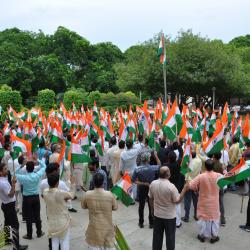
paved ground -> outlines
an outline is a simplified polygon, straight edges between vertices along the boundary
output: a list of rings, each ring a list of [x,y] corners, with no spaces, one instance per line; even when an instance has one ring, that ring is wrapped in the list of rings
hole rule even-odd
[[[220,241],[212,246],[209,242],[201,243],[196,239],[197,233],[196,223],[192,221],[188,223],[183,223],[183,226],[179,229],[177,229],[176,238],[176,250],[207,250],[211,249],[216,250],[242,250],[250,249],[249,233],[241,231],[238,227],[239,224],[245,223],[246,217],[246,210],[248,197],[245,197],[244,202],[243,213],[240,214],[241,198],[238,194],[226,193],[225,196],[225,202],[227,225],[220,229]],[[137,227],[138,220],[137,211],[138,205],[127,208],[121,204],[119,204],[119,208],[117,212],[114,212],[114,222],[119,225],[127,240],[132,250],[151,250],[152,234],[153,230],[148,228],[147,219],[146,221],[144,230]],[[79,212],[72,214],[75,224],[72,230],[71,250],[87,249],[84,239],[84,234],[88,221],[88,212],[80,208],[80,201],[73,201],[74,206]],[[45,236],[40,239],[35,238],[31,241],[20,240],[23,243],[29,244],[29,249],[34,250],[43,250],[47,249],[47,237]],[[42,211],[43,229],[46,233],[46,218],[44,206],[44,202],[42,200]],[[26,228],[24,223],[20,222],[20,235],[22,237],[25,233]],[[3,216],[0,212],[0,225],[3,221]],[[146,217],[148,212],[146,209],[145,213]],[[20,221],[21,221],[21,217],[19,216]]]

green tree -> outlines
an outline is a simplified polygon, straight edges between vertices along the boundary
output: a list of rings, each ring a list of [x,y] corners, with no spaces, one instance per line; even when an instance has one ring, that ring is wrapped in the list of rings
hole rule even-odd
[[[55,93],[53,90],[47,89],[45,89],[38,92],[38,94],[37,103],[39,107],[46,111],[49,111],[53,106],[54,105]]]
[[[33,86],[32,91],[33,95],[37,93],[37,91],[45,88],[49,88],[56,92],[57,93],[63,91],[67,90],[66,89],[69,85],[69,80],[71,76],[72,72],[70,68],[66,65],[61,63],[57,57],[53,54],[49,54],[51,55],[43,55],[29,59],[28,62],[32,70],[34,77],[32,83],[31,81],[31,86]]]
[[[66,108],[66,109],[70,109],[72,106],[73,101],[77,109],[81,109],[80,108],[83,104],[85,107],[88,103],[87,94],[84,89],[79,89],[79,88],[77,89],[71,89],[65,92],[63,99],[63,102]]]
[[[1,106],[3,110],[5,110],[11,105],[16,111],[20,111],[21,110],[22,98],[19,91],[13,91],[9,89],[4,86],[4,88],[1,88],[0,91],[0,106]]]
[[[249,34],[245,36],[240,36],[233,39],[228,43],[238,48],[243,47],[250,47],[250,36]]]
[[[88,98],[88,105],[89,107],[93,107],[95,100],[96,102],[99,106],[100,99],[101,97],[101,93],[98,91],[93,91],[89,93]]]

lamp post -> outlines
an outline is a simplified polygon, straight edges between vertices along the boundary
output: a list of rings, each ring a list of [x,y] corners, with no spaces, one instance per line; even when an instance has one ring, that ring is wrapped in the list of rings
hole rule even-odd
[[[213,100],[212,107],[213,105],[213,110],[214,112],[215,100],[215,95],[216,87],[212,87],[213,97],[212,102]]]

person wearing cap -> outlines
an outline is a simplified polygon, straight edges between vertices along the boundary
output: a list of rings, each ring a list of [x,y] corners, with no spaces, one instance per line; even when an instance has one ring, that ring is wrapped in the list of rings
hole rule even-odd
[[[240,225],[239,228],[247,232],[250,232],[250,182],[248,182],[249,184],[249,197],[247,209],[247,213],[246,224],[244,225]],[[250,150],[246,150],[246,151],[243,155],[243,157],[248,165],[249,167],[250,163]]]
[[[137,167],[134,172],[132,176],[132,180],[136,185],[137,183],[137,188],[139,204],[138,212],[139,214],[139,222],[138,226],[141,228],[145,227],[144,226],[144,210],[146,199],[148,202],[149,214],[148,219],[149,217],[149,227],[153,229],[153,219],[149,202],[148,194],[149,190],[149,187],[150,183],[156,179],[156,176],[159,170],[160,162],[156,152],[154,152],[157,161],[157,165],[149,165],[151,154],[150,152],[144,152],[141,156],[141,166]]]

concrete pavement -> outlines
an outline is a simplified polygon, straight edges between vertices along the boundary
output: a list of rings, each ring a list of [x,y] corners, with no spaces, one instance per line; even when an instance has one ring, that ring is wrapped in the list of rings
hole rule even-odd
[[[248,197],[245,197],[244,202],[243,213],[240,214],[241,198],[238,194],[232,193],[226,193],[224,197],[227,223],[225,227],[220,227],[220,236],[221,240],[213,245],[208,242],[201,243],[196,239],[197,233],[197,226],[194,220],[192,220],[188,223],[183,222],[183,226],[176,231],[176,250],[207,250],[211,249],[216,250],[245,250],[250,249],[250,234],[239,229],[239,225],[245,223],[246,217],[246,212]],[[138,208],[138,204],[127,208],[123,204],[119,203],[118,211],[113,213],[114,223],[118,224],[126,238],[132,250],[150,250],[151,248],[153,230],[149,229],[147,220],[148,212],[147,207],[145,210],[145,226],[142,230],[137,226],[138,222],[138,217],[137,212]],[[71,244],[71,250],[88,249],[84,239],[84,235],[88,222],[88,211],[81,209],[79,199],[73,202],[74,207],[78,210],[78,213],[71,213],[75,225],[72,227]],[[35,225],[33,225],[33,240],[29,241],[22,239],[22,237],[26,232],[26,225],[21,222],[21,217],[19,214],[20,228],[20,235],[21,243],[29,244],[29,249],[34,250],[44,250],[48,249],[48,241],[46,236],[37,240],[35,233]],[[44,203],[41,198],[41,203],[42,207],[41,211],[43,231],[47,232],[46,213]],[[1,211],[0,216],[0,223],[3,223],[3,215]],[[77,196],[80,197],[81,193]],[[192,215],[192,210],[190,215]]]

